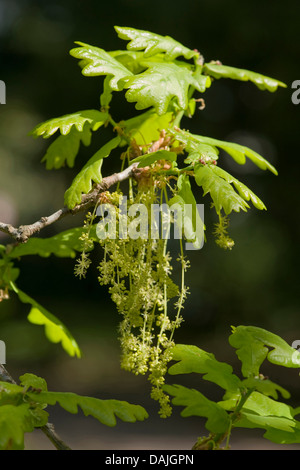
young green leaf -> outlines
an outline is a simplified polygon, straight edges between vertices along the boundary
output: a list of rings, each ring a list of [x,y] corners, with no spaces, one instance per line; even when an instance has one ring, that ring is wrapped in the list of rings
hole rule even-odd
[[[109,54],[123,65],[134,74],[137,74],[142,72],[146,67],[145,65],[141,65],[141,61],[143,61],[145,57],[143,52],[131,51],[120,50],[116,50],[114,51],[110,51]],[[155,56],[155,60],[159,60],[160,56]],[[162,55],[162,59],[163,61],[163,57]]]
[[[82,251],[82,242],[80,239],[83,231],[82,227],[75,227],[77,228],[70,229],[48,238],[40,238],[32,237],[25,243],[14,246],[9,253],[9,258],[17,258],[28,255],[37,255],[43,257],[48,257],[52,254],[58,257],[67,257],[73,258],[76,256],[76,252]],[[96,241],[97,240],[96,231],[96,225],[91,227],[89,238]]]
[[[80,142],[89,147],[91,140],[91,131],[96,131],[108,120],[108,114],[92,109],[86,110],[52,119],[38,125],[29,133],[35,137],[41,136],[45,138],[49,138],[59,130],[61,135],[49,146],[45,155],[41,160],[46,162],[46,169],[56,169],[60,168],[66,164],[70,167],[73,167],[75,158],[79,150]]]
[[[6,258],[4,259],[0,259],[0,288],[4,288],[10,284],[10,282],[13,282],[18,278],[20,271],[18,268],[15,268],[13,263],[11,262]]]
[[[278,416],[264,416],[258,415],[254,413],[248,413],[244,411],[240,415],[240,419],[237,423],[235,427],[244,428],[261,428],[266,429],[270,431],[274,429],[278,430],[293,433],[296,422],[287,418]],[[270,435],[265,434],[264,437],[270,439]]]
[[[96,152],[85,165],[82,169],[77,175],[74,179],[70,187],[65,194],[65,203],[67,207],[71,209],[75,207],[75,205],[80,203],[82,198],[82,193],[87,194],[92,188],[92,182],[100,183],[102,179],[101,169],[104,158],[108,157],[113,149],[117,147],[121,143],[121,138],[118,136],[111,140]]]
[[[143,30],[139,30],[129,27],[123,27],[115,26],[115,29],[121,39],[130,40],[129,44],[127,45],[127,49],[136,51],[145,50],[144,55],[146,58],[157,54],[161,52],[165,52],[165,59],[171,61],[181,55],[188,59],[199,56],[199,53],[184,46],[169,36],[162,36]]]
[[[113,91],[109,84],[110,80],[110,76],[106,76],[103,83],[103,91],[101,95],[100,96],[100,101],[101,109],[108,109],[109,107],[109,105],[112,99],[112,91]]]
[[[159,115],[166,113],[171,102],[171,100],[176,99],[176,104],[180,109],[184,110],[188,108],[189,101],[188,96],[188,90],[191,85],[201,92],[210,86],[210,80],[207,80],[208,77],[204,77],[204,81],[196,80],[191,71],[185,67],[181,67],[173,63],[152,63],[146,71],[138,75],[125,78],[120,82],[121,86],[128,90],[125,95],[128,102],[137,102],[136,109],[141,110],[153,106]]]
[[[78,413],[78,407],[81,408],[85,416],[91,415],[103,424],[112,427],[116,425],[116,417],[126,422],[131,422],[142,421],[148,417],[148,414],[142,406],[130,404],[125,401],[121,401],[112,399],[108,400],[103,400],[91,397],[80,396],[74,393],[62,392],[43,392],[39,393],[29,392],[28,395],[34,401],[41,404],[55,405],[57,403],[68,412],[74,414]]]
[[[202,393],[194,389],[190,389],[180,385],[164,385],[163,388],[167,393],[175,397],[172,400],[172,404],[186,407],[181,413],[182,417],[197,416],[206,417],[207,421],[205,426],[210,432],[217,433],[223,433],[227,431],[230,425],[230,419],[228,414],[221,406],[205,397]]]
[[[258,392],[254,391],[246,401],[239,414],[239,418],[234,424],[235,427],[252,428],[260,428],[268,430],[263,436],[271,441],[283,443],[290,441],[291,442],[300,442],[299,425],[300,423],[293,418],[293,412],[292,408],[284,403],[278,402]],[[292,436],[287,436],[288,432]]]
[[[183,161],[188,164],[193,164],[198,163],[201,161],[207,163],[212,163],[218,159],[218,151],[215,147],[205,144],[197,144],[194,149],[190,146],[190,148],[185,148],[185,150],[189,153],[188,157]]]
[[[176,130],[170,130],[171,134],[175,136],[178,141],[183,143],[190,148],[197,149],[197,144],[205,144],[223,149],[227,153],[239,164],[245,164],[247,156],[255,165],[264,170],[268,169],[276,175],[278,174],[276,169],[269,162],[256,152],[252,150],[245,146],[238,144],[230,142],[223,141],[216,139],[198,135],[192,134],[186,131]]]
[[[82,47],[72,49],[69,54],[77,59],[81,59],[82,73],[83,75],[87,76],[110,75],[111,77],[109,84],[112,90],[116,91],[120,90],[118,83],[121,79],[133,74],[123,65],[119,61],[115,59],[108,53],[102,49],[80,42],[74,42]]]
[[[289,426],[290,429],[286,431],[282,429],[282,425],[279,429],[279,426],[273,427],[268,426],[264,426],[266,432],[263,437],[275,443],[282,444],[300,444],[300,422],[295,420],[294,419],[293,426]]]
[[[100,127],[106,122],[108,118],[108,114],[97,110],[91,109],[89,110],[79,111],[75,113],[62,116],[52,119],[37,125],[29,134],[35,137],[41,136],[44,138],[48,138],[54,134],[58,130],[60,130],[61,135],[68,135],[73,127],[79,132],[83,132],[84,125],[87,123],[89,128],[93,131],[96,131]]]
[[[24,403],[18,406],[8,405],[0,406],[0,450],[20,450],[24,449],[24,433],[33,431],[35,427],[40,427],[46,424],[48,419],[48,413],[42,410],[36,413],[31,409],[30,404]]]
[[[179,204],[182,212],[182,217],[176,217],[175,220],[181,233],[184,233],[186,239],[189,243],[193,243],[194,249],[199,249],[203,246],[204,236],[204,224],[199,214],[196,201],[193,194],[190,183],[189,176],[185,174],[181,174],[178,179],[177,182],[178,193],[168,201],[170,207]]]
[[[135,140],[138,145],[144,145],[149,144],[154,141],[158,140],[160,136],[160,130],[168,128],[173,118],[173,113],[169,112],[160,116],[152,109],[132,118],[125,121],[121,121],[119,125],[130,138]],[[125,144],[124,138],[121,145]]]
[[[246,401],[242,409],[248,411],[250,411],[261,416],[275,416],[284,417],[291,420],[293,419],[292,411],[291,407],[284,403],[276,401],[269,397],[257,391],[253,391]]]
[[[211,62],[213,63],[205,63],[203,67],[203,72],[217,79],[222,78],[227,78],[244,81],[250,81],[256,85],[259,89],[263,90],[267,90],[271,92],[275,92],[277,90],[278,86],[286,88],[287,85],[282,82],[266,76],[247,70],[218,64]]]
[[[42,378],[30,373],[27,373],[19,377],[20,383],[21,385],[27,389],[32,388],[38,391],[46,391],[48,390],[47,386],[47,382]]]
[[[235,187],[239,193],[241,197],[247,201],[251,200],[251,201],[256,208],[261,210],[266,209],[266,207],[262,201],[245,185],[231,175],[221,168],[217,166],[216,165],[213,169],[213,170],[216,174],[227,181],[228,183],[232,183]]]
[[[89,146],[91,142],[91,131],[88,125],[85,125],[82,132],[78,132],[74,126],[67,135],[61,135],[56,138],[50,145],[41,161],[46,163],[46,170],[58,169],[62,167],[66,164],[71,168],[74,166],[75,159],[78,153],[81,141],[84,146]]]
[[[56,343],[61,342],[64,350],[71,356],[81,357],[81,352],[75,340],[71,334],[61,321],[30,297],[19,289],[14,283],[11,283],[11,287],[23,303],[29,303],[32,307],[27,319],[32,323],[45,326],[45,333],[47,337],[51,342]]]
[[[250,326],[239,326],[237,327],[232,327],[232,334],[229,338],[229,342],[233,347],[237,349],[236,353],[242,364],[242,372],[244,377],[255,376],[259,376],[259,369],[261,365],[266,358],[272,363],[286,367],[295,368],[300,368],[300,353],[289,345],[280,337],[268,331],[261,328]],[[272,348],[270,352],[268,348]]]
[[[131,163],[139,162],[138,168],[149,166],[157,161],[162,160],[172,161],[175,162],[177,159],[177,154],[174,152],[169,151],[165,150],[158,150],[158,151],[146,154],[143,155],[138,157],[131,161]]]
[[[0,382],[0,406],[7,405],[12,405],[17,406],[23,403],[24,403],[24,395],[22,387],[21,387],[16,384],[5,382]]]
[[[171,375],[185,374],[193,372],[203,374],[203,379],[216,383],[219,386],[226,390],[234,391],[239,389],[242,385],[240,379],[232,372],[233,370],[229,364],[218,361],[213,354],[207,352],[195,346],[191,345],[177,344],[172,350],[172,360],[179,361],[170,367],[168,373]]]
[[[242,381],[242,386],[248,389],[254,389],[263,394],[271,397],[277,400],[278,398],[278,390],[285,399],[290,398],[290,393],[285,389],[279,385],[264,377],[257,376],[255,377],[250,377]]]
[[[219,214],[223,208],[226,215],[230,214],[232,211],[239,212],[240,210],[247,211],[249,206],[242,197],[237,194],[229,183],[222,178],[219,177],[212,168],[208,166],[204,166],[200,164],[196,164],[194,168],[195,172],[195,179],[197,184],[203,188],[204,194],[210,193],[212,199],[217,213]]]

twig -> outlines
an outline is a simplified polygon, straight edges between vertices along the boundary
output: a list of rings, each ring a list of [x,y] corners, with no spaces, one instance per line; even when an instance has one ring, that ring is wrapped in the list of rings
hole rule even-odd
[[[127,179],[133,175],[138,163],[135,163],[124,170],[104,178],[101,182],[95,186],[91,192],[82,196],[81,203],[77,205],[72,209],[64,207],[47,217],[42,217],[35,223],[28,225],[22,225],[18,227],[15,227],[10,224],[0,222],[0,230],[14,238],[17,242],[22,243],[26,242],[30,237],[44,228],[58,221],[67,215],[74,215],[79,212],[83,211],[95,204],[99,196],[99,193],[106,191],[113,185],[119,182],[121,182]]]
[[[52,423],[47,423],[47,424],[39,428],[48,438],[53,444],[56,448],[58,450],[71,450],[71,448],[66,445],[60,438],[57,434]],[[0,364],[0,380],[6,382],[11,383],[17,385],[16,381],[14,380],[4,366]]]

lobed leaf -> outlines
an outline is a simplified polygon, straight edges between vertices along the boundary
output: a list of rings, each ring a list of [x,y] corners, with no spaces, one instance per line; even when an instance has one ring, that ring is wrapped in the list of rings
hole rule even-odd
[[[216,166],[212,170],[219,176],[229,183],[233,183],[234,186],[237,190],[242,198],[247,201],[251,200],[251,201],[256,208],[261,210],[265,209],[266,211],[266,207],[264,204],[249,188],[220,167]]]
[[[49,238],[41,238],[33,237],[29,238],[27,242],[23,244],[19,244],[13,247],[9,253],[9,258],[17,258],[28,255],[37,255],[43,257],[48,257],[52,254],[58,257],[74,258],[77,251],[81,251],[82,247],[82,242],[80,239],[83,231],[82,227],[77,227],[62,232]],[[96,226],[92,226],[89,237],[94,240],[97,240],[96,233]]]
[[[107,75],[112,76],[109,82],[111,89],[118,92],[120,89],[118,83],[121,79],[132,75],[129,69],[128,69],[117,60],[104,50],[81,42],[75,42],[82,47],[72,49],[69,54],[77,59],[81,59],[82,74],[86,76],[90,76]]]
[[[233,372],[232,367],[228,364],[217,360],[214,355],[192,345],[177,344],[172,350],[172,360],[179,361],[170,367],[168,371],[170,375],[193,373],[191,372],[203,374],[203,379],[213,382],[225,390],[232,391],[238,390],[242,384],[240,380]]]
[[[289,345],[280,337],[264,329],[252,326],[239,326],[237,327],[232,327],[232,334],[229,338],[229,342],[233,347],[237,349],[236,353],[242,364],[242,372],[245,377],[253,376],[258,376],[260,367],[264,360],[267,358],[271,363],[291,368],[300,368],[300,353]],[[272,348],[269,352],[268,348]]]
[[[282,427],[276,426],[276,428],[270,427],[265,427],[266,431],[267,430],[263,437],[275,443],[284,444],[300,444],[300,425],[299,421],[294,421],[292,429],[290,429],[287,431],[283,430]]]
[[[267,90],[271,92],[275,92],[279,86],[286,88],[286,84],[280,81],[248,70],[236,68],[214,63],[205,63],[203,67],[203,72],[217,79],[222,78],[227,78],[244,81],[250,81],[256,85],[259,89],[263,90]]]
[[[139,166],[139,168],[148,166],[160,160],[165,160],[175,162],[177,159],[177,154],[174,152],[169,151],[165,150],[158,150],[158,151],[145,154],[136,158],[132,160],[131,159],[131,163],[139,162],[138,168]]]
[[[139,115],[125,121],[122,121],[119,123],[120,127],[124,129],[125,134],[129,135],[131,139],[135,139],[136,143],[139,145],[144,145],[149,144],[159,139],[160,135],[160,130],[168,128],[173,118],[173,113],[169,112],[160,116],[156,114],[154,110],[150,110]],[[124,141],[120,144],[122,145]]]
[[[18,406],[8,405],[0,406],[0,450],[20,450],[24,449],[24,433],[33,431],[35,427],[40,427],[46,424],[48,419],[48,413],[42,410],[37,413],[30,409],[30,404],[24,403]]]
[[[113,149],[119,145],[121,141],[121,137],[116,137],[111,140],[101,148],[93,155],[74,179],[69,189],[65,193],[65,203],[67,207],[71,209],[81,202],[82,194],[88,193],[92,188],[92,182],[100,183],[102,179],[101,169],[104,158],[108,157]]]
[[[27,389],[32,388],[39,391],[43,391],[47,392],[48,388],[47,387],[47,382],[42,378],[30,373],[27,373],[19,377],[20,383],[21,385]]]
[[[13,282],[18,278],[20,271],[18,268],[15,268],[13,263],[11,262],[6,258],[4,259],[0,259],[0,288],[4,288],[12,282]]]
[[[206,163],[216,161],[218,158],[218,151],[215,147],[205,144],[198,144],[193,150],[190,146],[190,153],[189,149],[185,148],[186,152],[187,150],[190,154],[188,156],[184,161],[185,163],[192,164],[199,163],[199,161],[204,160]]]
[[[109,105],[112,99],[112,91],[113,91],[109,84],[110,80],[110,76],[106,76],[103,83],[103,91],[101,95],[100,96],[100,101],[101,109],[108,109],[109,107]]]
[[[109,54],[117,60],[124,66],[134,74],[137,74],[141,72],[146,69],[145,65],[141,65],[141,61],[143,61],[145,57],[143,52],[130,51],[122,50],[116,50],[114,51],[110,51]],[[159,56],[155,56],[155,60],[159,60]]]
[[[162,389],[176,398],[171,399],[173,404],[185,407],[181,414],[182,417],[197,416],[206,417],[207,419],[205,426],[210,432],[217,433],[223,433],[227,431],[230,425],[230,418],[226,411],[216,403],[208,399],[200,392],[194,389],[190,389],[180,385],[164,385]]]
[[[292,411],[291,407],[284,403],[276,401],[269,397],[257,391],[253,391],[246,401],[242,409],[255,413],[261,416],[273,416],[284,417],[291,420],[293,419]]]
[[[252,428],[261,428],[267,431],[264,435],[264,437],[274,442],[285,443],[300,442],[300,423],[293,418],[293,409],[284,403],[278,402],[258,392],[254,391],[246,401],[242,409],[239,414],[239,418],[235,423],[235,427]]]
[[[103,400],[91,397],[80,396],[74,393],[62,392],[47,392],[35,393],[29,392],[28,396],[38,403],[43,404],[54,405],[57,403],[68,412],[74,414],[78,413],[78,407],[81,408],[85,416],[91,415],[103,424],[112,427],[116,425],[116,417],[126,422],[131,422],[142,421],[148,417],[146,410],[142,406],[131,404],[125,401],[121,401],[112,399],[108,400]]]
[[[54,140],[50,145],[41,161],[46,163],[46,169],[49,170],[54,169],[58,169],[62,167],[66,164],[72,168],[79,150],[81,141],[85,146],[89,146],[91,142],[91,131],[88,125],[84,126],[84,127],[82,132],[79,132],[73,127],[67,135],[61,135]]]
[[[217,213],[219,214],[223,208],[226,215],[230,214],[233,211],[238,212],[241,210],[246,211],[250,207],[241,196],[237,194],[228,182],[216,174],[215,170],[208,166],[204,166],[200,164],[196,164],[194,168],[196,183],[203,188],[204,194],[210,193],[212,199]]]
[[[176,130],[172,130],[171,133],[175,136],[177,140],[183,143],[189,148],[197,149],[197,144],[205,144],[213,147],[217,147],[223,149],[227,153],[239,164],[246,164],[246,156],[255,164],[260,168],[264,170],[268,169],[276,175],[278,174],[276,169],[269,162],[256,152],[252,150],[245,146],[238,144],[230,142],[223,141],[216,139],[208,137],[192,134],[186,131]]]
[[[177,65],[173,63],[152,63],[146,71],[138,75],[125,78],[120,82],[124,88],[128,90],[125,95],[128,102],[137,102],[136,109],[141,110],[150,107],[154,107],[158,115],[162,115],[166,113],[171,102],[175,98],[176,104],[180,109],[187,109],[189,104],[188,91],[191,85],[195,87],[198,91],[203,92],[206,88],[210,86],[210,80],[207,80],[208,77],[203,77],[205,81],[196,80],[192,73],[188,68]]]
[[[168,201],[170,207],[178,203],[181,208],[183,216],[183,220],[177,217],[176,222],[180,231],[184,233],[186,239],[189,243],[193,243],[194,249],[202,249],[204,238],[204,231],[205,229],[204,224],[199,214],[197,204],[192,191],[190,183],[189,176],[185,174],[181,174],[177,181],[178,193],[173,198]],[[191,211],[187,208],[191,207]]]
[[[264,395],[269,396],[277,400],[278,398],[278,390],[285,399],[290,398],[290,393],[285,389],[279,385],[264,377],[256,376],[254,377],[249,377],[242,381],[242,385],[249,389],[254,389],[260,392]]]
[[[106,122],[108,118],[108,114],[97,110],[92,109],[88,110],[85,110],[51,119],[37,125],[29,134],[35,137],[41,136],[44,138],[48,138],[54,134],[58,130],[60,130],[61,135],[67,136],[74,127],[78,132],[83,132],[84,126],[87,122],[89,128],[94,131],[98,129]]]
[[[22,387],[12,383],[4,382],[0,381],[0,406],[7,405],[12,405],[17,406],[23,403],[24,403],[24,395]]]
[[[129,27],[123,27],[115,26],[115,29],[121,39],[130,40],[129,44],[127,46],[128,50],[139,51],[144,50],[144,57],[150,57],[164,51],[166,60],[172,61],[177,57],[182,55],[187,59],[199,56],[199,53],[184,46],[169,36],[162,36],[143,30],[139,30]]]
[[[64,350],[71,356],[81,357],[81,353],[77,343],[71,334],[61,321],[30,297],[19,289],[15,284],[11,282],[11,287],[23,303],[28,303],[32,306],[29,314],[27,318],[31,323],[45,326],[45,332],[46,336],[51,342],[56,343],[61,342]]]

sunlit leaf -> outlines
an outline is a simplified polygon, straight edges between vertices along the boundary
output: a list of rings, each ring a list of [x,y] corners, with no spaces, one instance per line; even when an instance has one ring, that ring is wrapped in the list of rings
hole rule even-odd
[[[58,257],[67,257],[74,258],[77,252],[82,250],[82,242],[80,239],[83,231],[82,227],[75,227],[77,228],[70,229],[48,238],[41,238],[33,237],[29,238],[27,242],[23,244],[19,244],[13,247],[9,253],[9,258],[17,258],[28,255],[37,255],[43,257],[48,257],[52,254]],[[91,240],[97,240],[96,233],[96,225],[91,227],[89,236]]]
[[[236,68],[214,63],[205,63],[203,67],[203,72],[208,74],[217,79],[222,78],[227,78],[244,81],[250,81],[256,85],[259,89],[263,90],[267,90],[273,92],[277,90],[278,86],[286,88],[286,84],[282,82],[277,80],[248,70]]]
[[[45,138],[51,137],[60,129],[60,135],[49,146],[45,155],[42,159],[42,162],[46,162],[46,169],[56,169],[60,168],[66,164],[70,167],[74,167],[74,161],[79,149],[81,141],[86,146],[90,145],[91,139],[91,131],[96,131],[108,120],[108,114],[92,109],[58,117],[39,124],[29,133],[35,137],[41,136]]]
[[[220,167],[216,166],[212,169],[217,175],[224,179],[229,183],[232,183],[239,193],[241,197],[247,201],[251,200],[251,201],[256,208],[261,210],[266,208],[264,204],[249,188]]]
[[[144,56],[149,57],[164,51],[166,60],[170,60],[171,61],[177,57],[183,55],[186,59],[190,59],[199,55],[199,53],[184,46],[169,36],[162,36],[143,30],[139,30],[129,27],[123,27],[115,26],[115,29],[121,39],[130,40],[127,46],[127,49],[137,51],[144,50]]]
[[[61,342],[64,349],[70,356],[74,356],[81,357],[81,352],[75,340],[71,334],[61,321],[30,297],[19,289],[13,282],[11,286],[18,296],[21,302],[30,304],[32,307],[27,319],[32,323],[38,325],[45,325],[45,333],[47,337],[51,342],[56,343]]]
[[[276,175],[277,175],[277,170],[269,162],[256,152],[252,150],[245,146],[238,144],[230,142],[223,141],[209,137],[192,134],[186,131],[176,130],[169,131],[175,136],[178,141],[184,143],[188,148],[196,150],[197,148],[197,144],[205,144],[213,147],[217,147],[223,149],[227,153],[239,164],[246,164],[246,156],[256,165],[260,168],[264,170],[268,169]]]
[[[29,134],[36,137],[41,136],[45,138],[48,138],[54,134],[58,130],[60,130],[61,135],[68,135],[73,127],[79,132],[83,132],[84,126],[87,123],[89,127],[92,131],[96,130],[106,122],[108,118],[108,114],[97,110],[92,109],[88,110],[85,110],[51,119],[37,125]]]
[[[205,427],[210,431],[214,433],[224,433],[229,427],[230,423],[230,419],[225,410],[216,403],[208,399],[200,392],[194,389],[190,389],[180,385],[164,385],[163,388],[167,393],[173,396],[172,402],[173,404],[185,407],[181,414],[183,417],[196,416],[206,417],[207,421]]]
[[[45,411],[41,410],[37,416],[30,408],[30,404],[25,403],[18,406],[8,405],[0,406],[0,450],[20,450],[24,449],[24,433],[33,431],[35,427],[40,427],[46,424],[48,415]]]
[[[208,166],[204,166],[197,163],[194,168],[196,183],[203,188],[204,194],[210,193],[212,199],[217,213],[219,214],[223,208],[226,215],[230,214],[233,211],[238,212],[241,210],[245,211],[250,207],[243,198],[235,192],[231,185],[225,180],[217,175],[214,170]]]
[[[128,402],[111,399],[103,400],[91,397],[80,396],[74,393],[62,392],[42,392],[40,393],[28,393],[28,396],[38,403],[43,404],[54,405],[57,403],[68,412],[74,414],[78,413],[78,407],[81,408],[85,416],[91,415],[103,424],[111,427],[117,425],[116,417],[126,422],[131,422],[142,421],[148,417],[146,410],[142,406],[130,404]]]
[[[137,74],[145,70],[146,66],[140,63],[145,57],[143,52],[123,50],[116,50],[114,51],[110,51],[109,54],[117,60],[124,66],[134,74]],[[156,61],[158,58],[158,56],[155,56]]]
[[[27,389],[32,388],[39,391],[47,391],[47,382],[42,378],[30,373],[27,373],[19,377],[20,383],[21,385]]]
[[[278,398],[278,390],[285,399],[290,398],[290,393],[285,389],[279,385],[264,377],[257,376],[255,377],[250,377],[242,381],[242,385],[248,389],[252,389],[252,388],[265,395],[274,398],[276,401]]]
[[[109,107],[109,105],[112,99],[112,91],[113,91],[109,83],[110,81],[110,76],[106,76],[103,83],[103,91],[101,95],[100,94],[100,99],[101,109],[108,109]]]
[[[140,74],[126,78],[120,82],[124,88],[128,90],[125,95],[128,102],[136,102],[136,109],[141,110],[153,106],[159,115],[166,113],[171,100],[175,99],[177,106],[181,109],[187,109],[189,101],[188,96],[188,90],[191,85],[195,87],[198,91],[203,92],[206,88],[210,86],[210,81],[205,76],[203,82],[196,80],[191,71],[185,67],[181,67],[173,63],[153,63],[146,71]]]
[[[48,170],[55,169],[59,169],[67,164],[71,169],[74,165],[75,159],[78,153],[80,147],[80,143],[86,146],[89,146],[91,142],[91,131],[88,125],[85,125],[82,132],[78,132],[74,126],[67,135],[61,135],[56,138],[49,146],[44,156],[41,161],[46,163],[46,169]]]
[[[173,118],[173,113],[169,112],[160,116],[153,111],[155,110],[150,110],[146,112],[125,121],[121,121],[119,124],[124,130],[124,131],[130,138],[135,140],[138,145],[145,145],[150,143],[159,139],[161,130],[168,128]]]
[[[170,208],[178,203],[181,208],[183,220],[179,217],[174,218],[177,224],[180,232],[183,233],[188,242],[193,244],[194,249],[199,249],[203,246],[204,236],[204,224],[199,214],[197,204],[192,191],[190,183],[189,176],[185,174],[181,174],[177,181],[177,185],[178,191],[176,195],[168,201]]]
[[[102,147],[93,155],[74,179],[70,187],[65,194],[65,204],[71,209],[75,207],[75,205],[80,203],[82,198],[82,194],[88,193],[92,188],[92,183],[100,183],[102,179],[101,169],[104,158],[108,157],[113,149],[119,145],[121,141],[121,137],[116,137],[111,140]]]
[[[117,60],[112,57],[109,53],[102,49],[80,42],[75,42],[82,47],[72,49],[69,54],[77,59],[81,59],[82,73],[87,76],[108,75],[112,76],[109,82],[111,89],[116,91],[120,90],[118,83],[120,79],[132,75],[130,71]]]
[[[174,375],[192,373],[197,373],[204,374],[203,379],[216,383],[225,390],[237,390],[241,385],[240,379],[234,374],[231,366],[224,362],[219,362],[212,353],[209,353],[195,346],[191,345],[177,344],[172,350],[172,360],[178,361],[177,363],[171,366],[168,370],[169,374]]]
[[[239,326],[237,327],[231,327],[233,332],[229,339],[230,344],[237,349],[236,353],[242,364],[242,372],[245,377],[253,376],[258,376],[260,367],[263,362],[266,358],[272,363],[286,367],[295,368],[300,368],[300,353],[289,345],[280,337],[264,329],[252,326]],[[267,348],[273,348],[270,350]]]
[[[138,168],[148,166],[160,160],[175,161],[176,161],[177,157],[177,155],[175,152],[171,152],[166,150],[158,150],[158,151],[146,154],[143,155],[138,157],[131,161],[131,163],[134,163],[139,162]]]

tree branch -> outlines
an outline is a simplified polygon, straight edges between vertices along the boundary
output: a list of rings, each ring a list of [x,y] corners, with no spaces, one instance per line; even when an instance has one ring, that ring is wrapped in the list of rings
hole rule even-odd
[[[1,231],[9,235],[20,243],[25,243],[30,237],[44,228],[58,221],[67,215],[74,215],[79,212],[83,211],[94,205],[98,198],[100,193],[106,191],[115,184],[123,181],[134,175],[134,172],[139,163],[134,163],[121,172],[109,176],[102,179],[101,183],[97,184],[90,193],[82,195],[82,202],[72,209],[64,207],[47,217],[42,217],[35,223],[28,225],[22,225],[18,227],[15,227],[10,224],[0,222],[0,231]]]
[[[48,438],[53,444],[56,448],[58,450],[71,450],[71,448],[66,445],[60,438],[57,434],[52,423],[47,423],[47,424],[39,428]],[[16,381],[14,380],[8,372],[3,365],[0,364],[0,380],[6,382],[11,383],[17,385]]]

